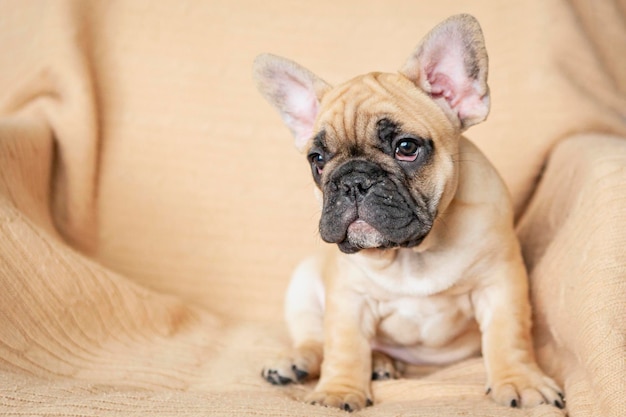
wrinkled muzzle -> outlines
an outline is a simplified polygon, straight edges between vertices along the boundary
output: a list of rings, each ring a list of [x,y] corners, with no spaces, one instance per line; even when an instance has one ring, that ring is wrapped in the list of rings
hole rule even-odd
[[[429,213],[427,201],[419,197],[415,198],[401,179],[392,175],[373,162],[361,159],[353,159],[344,163],[332,172],[323,186],[323,207],[319,230],[322,239],[329,243],[336,243],[344,253],[353,253],[366,248],[412,247],[418,245],[425,237],[431,229],[434,216]]]

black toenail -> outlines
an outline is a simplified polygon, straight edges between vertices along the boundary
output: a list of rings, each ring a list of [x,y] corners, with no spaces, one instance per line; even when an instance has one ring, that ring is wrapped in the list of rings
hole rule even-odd
[[[557,400],[556,401],[555,399],[554,404],[557,408],[562,409],[564,408],[564,404]]]
[[[296,376],[297,381],[300,381],[308,377],[309,374],[306,371],[298,369],[294,364],[292,367],[292,369]]]
[[[343,406],[343,410],[346,411],[351,412],[353,411],[351,407],[348,403],[345,403]]]
[[[379,376],[377,372],[372,372],[371,379],[374,380],[374,381],[379,379]]]
[[[373,401],[372,400],[368,398],[366,401],[366,406],[371,406],[373,405]]]
[[[285,385],[290,383],[294,381],[291,378],[285,377],[279,375],[278,378],[278,383],[281,385]]]
[[[490,394],[492,390],[490,386],[489,389],[488,387],[485,393],[485,395],[489,395]]]
[[[514,408],[518,407],[517,406],[517,401],[518,400],[515,399],[511,400],[510,406]]]

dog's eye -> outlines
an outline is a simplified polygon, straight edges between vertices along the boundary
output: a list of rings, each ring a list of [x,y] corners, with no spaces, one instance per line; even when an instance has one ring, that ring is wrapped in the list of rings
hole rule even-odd
[[[412,162],[416,160],[420,150],[420,146],[415,140],[411,139],[402,139],[396,144],[395,155],[396,160]]]
[[[325,160],[323,155],[319,153],[311,153],[309,156],[309,160],[316,173],[319,175],[321,175],[323,168],[325,164]]]

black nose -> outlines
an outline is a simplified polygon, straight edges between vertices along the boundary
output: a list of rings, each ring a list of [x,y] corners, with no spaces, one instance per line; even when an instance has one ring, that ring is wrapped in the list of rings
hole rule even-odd
[[[359,201],[366,196],[373,185],[380,181],[382,172],[380,167],[370,162],[361,160],[354,160],[346,163],[335,171],[332,176],[331,181],[332,187],[338,195],[352,202]]]
[[[339,188],[343,196],[347,198],[351,201],[357,201],[366,195],[368,191],[372,186],[374,182],[361,173],[346,176],[340,179]]]

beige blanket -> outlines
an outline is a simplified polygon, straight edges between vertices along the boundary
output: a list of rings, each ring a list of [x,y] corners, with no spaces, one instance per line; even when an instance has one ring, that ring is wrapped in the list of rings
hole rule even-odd
[[[493,104],[489,120],[467,133],[493,161],[512,190],[519,221],[519,231],[531,275],[537,353],[545,369],[565,386],[569,416],[601,417],[626,416],[626,70],[626,2],[571,0],[478,1],[320,0],[314,2],[223,0],[46,1],[8,0],[0,2],[0,415],[114,415],[341,416],[345,412],[306,405],[297,401],[313,386],[273,387],[259,377],[263,361],[289,344],[282,318],[282,298],[291,270],[299,259],[322,245],[316,231],[317,213],[307,166],[292,146],[289,132],[256,92],[250,74],[254,55],[268,51],[293,58],[333,83],[370,70],[394,71],[429,28],[450,14],[469,11],[482,22],[490,58],[490,81]],[[405,379],[373,383],[376,405],[361,412],[363,416],[559,416],[563,413],[550,405],[522,411],[497,406],[484,395],[485,372],[478,357],[441,369],[412,369]]]

